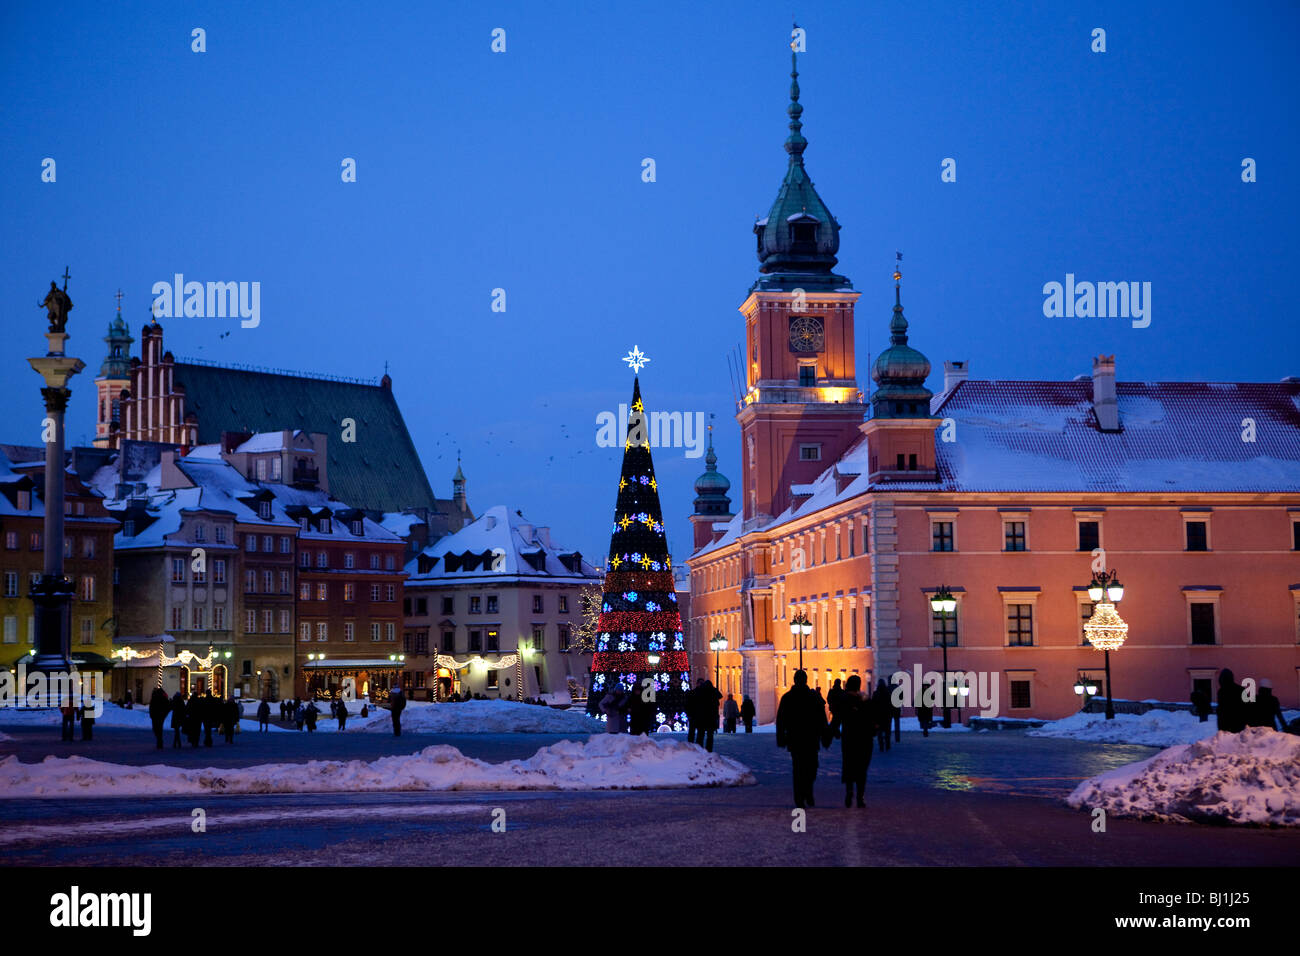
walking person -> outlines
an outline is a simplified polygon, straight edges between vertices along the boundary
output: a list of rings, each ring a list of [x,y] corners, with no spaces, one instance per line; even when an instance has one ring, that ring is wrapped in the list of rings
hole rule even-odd
[[[336,702],[335,713],[338,723],[338,731],[343,732],[346,728],[346,722],[349,715],[345,701],[341,698]]]
[[[260,704],[257,711],[257,716],[259,724],[259,732],[268,731],[271,712],[270,704],[268,700],[263,700]]]
[[[125,694],[124,709],[131,710],[134,706],[134,702],[132,692],[128,689]]]
[[[94,712],[83,705],[79,709],[80,718],[82,726],[82,741],[90,741],[93,737],[93,728],[95,721]]]
[[[295,698],[293,712],[296,729],[301,732],[304,728],[305,718],[305,709],[301,701],[296,700]]]
[[[308,733],[313,733],[316,727],[319,710],[314,701],[310,701],[304,710],[304,720]]]
[[[1287,733],[1287,726],[1280,702],[1274,694],[1271,679],[1265,678],[1260,680],[1258,693],[1249,722],[1251,726],[1267,727]]]
[[[728,734],[735,734],[737,730],[737,723],[740,716],[740,710],[732,694],[728,694],[723,708],[724,728],[724,732]]]
[[[701,726],[701,743],[708,752],[712,752],[715,734],[719,726],[719,704],[722,699],[722,695],[714,686],[711,681],[705,680],[702,693],[697,692],[697,698],[699,709],[698,720]]]
[[[891,748],[890,737],[890,725],[892,718],[892,709],[889,685],[882,677],[876,685],[875,691],[870,700],[874,711],[875,726],[878,746],[882,752],[887,751]]]
[[[1245,729],[1246,722],[1245,704],[1243,700],[1243,687],[1235,681],[1233,670],[1225,668],[1220,673],[1218,679],[1219,686],[1217,718],[1218,729],[1225,732],[1238,733]]]
[[[745,733],[753,733],[753,727],[756,714],[756,709],[751,699],[746,694],[743,698],[740,710],[741,718],[745,726]]]
[[[65,705],[60,708],[61,718],[61,726],[62,740],[66,742],[72,742],[74,738],[75,725],[77,713],[76,709],[71,701],[71,696],[69,696]]]
[[[836,721],[838,708],[841,697],[845,692],[841,685],[841,679],[836,678],[826,696],[826,701],[830,714],[830,720],[833,726]]]
[[[242,706],[236,698],[230,697],[222,704],[223,710],[223,727],[226,743],[233,744],[238,725],[242,715]]]
[[[1203,723],[1208,721],[1208,717],[1212,711],[1212,702],[1210,692],[1200,689],[1194,689],[1190,696],[1193,712],[1198,716],[1199,722]]]
[[[704,678],[700,677],[697,681],[697,685],[686,693],[685,705],[688,722],[688,743],[698,743],[703,746],[703,728],[700,721],[700,702],[703,696]]]
[[[219,702],[212,696],[210,688],[200,700],[200,712],[204,736],[204,746],[209,747],[213,746],[213,731],[220,721]]]
[[[874,713],[870,702],[861,695],[861,678],[856,674],[850,676],[839,696],[832,729],[841,740],[842,760],[842,782],[845,786],[845,808],[852,806],[855,789],[857,808],[865,808],[864,792],[872,751],[874,731]]]
[[[186,705],[184,695],[178,690],[171,700],[171,724],[173,731],[173,740],[172,745],[173,749],[183,747],[182,735],[186,718]]]
[[[165,720],[171,708],[171,703],[165,691],[160,687],[156,687],[151,696],[148,709],[156,742],[156,749],[163,749],[163,736]]]
[[[185,736],[190,742],[192,747],[198,747],[202,729],[201,697],[196,692],[191,694],[185,709]]]
[[[820,748],[830,746],[830,734],[823,700],[808,687],[808,674],[802,670],[796,670],[793,685],[782,697],[779,703],[776,721],[776,745],[787,750],[791,753],[794,800],[796,808],[815,807],[814,788]]]
[[[391,717],[394,735],[400,737],[401,735],[401,715],[407,702],[400,684],[393,687],[390,696],[390,703]]]

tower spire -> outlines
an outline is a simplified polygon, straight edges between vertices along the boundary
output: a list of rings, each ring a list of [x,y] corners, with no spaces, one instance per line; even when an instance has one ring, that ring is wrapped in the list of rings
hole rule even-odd
[[[785,142],[785,148],[790,157],[790,164],[795,165],[802,165],[802,155],[807,145],[807,141],[801,133],[802,126],[801,117],[803,108],[799,102],[800,94],[797,65],[797,40],[792,39],[790,44],[792,67],[791,74],[790,103],[786,110],[791,119],[789,124],[790,134]],[[794,27],[797,31],[797,22]]]

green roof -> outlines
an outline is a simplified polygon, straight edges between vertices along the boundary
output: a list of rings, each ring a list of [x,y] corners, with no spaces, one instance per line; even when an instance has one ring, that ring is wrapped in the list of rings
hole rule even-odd
[[[224,431],[257,433],[287,429],[323,433],[328,437],[327,477],[330,493],[339,500],[368,511],[392,511],[420,507],[436,510],[435,498],[390,387],[350,381],[230,368],[179,361],[174,365],[174,383],[185,388],[185,410],[197,415],[199,444],[218,443]],[[342,442],[344,418],[355,421],[355,442]]]

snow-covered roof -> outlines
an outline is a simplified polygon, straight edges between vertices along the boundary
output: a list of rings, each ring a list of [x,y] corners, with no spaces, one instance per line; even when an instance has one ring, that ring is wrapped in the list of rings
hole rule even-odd
[[[794,503],[763,528],[774,528],[869,492],[1147,493],[1300,493],[1300,382],[1262,383],[1116,383],[1120,432],[1100,432],[1093,409],[1091,380],[1063,382],[963,380],[931,414],[954,422],[955,441],[936,440],[937,480],[869,482],[868,444],[864,435],[812,482],[791,486]],[[695,557],[721,548],[738,538],[743,522],[739,514],[726,524],[723,536],[695,552]]]
[[[380,523],[382,527],[402,538],[408,537],[413,526],[423,524],[424,520],[417,515],[403,512],[390,512],[382,515]]]
[[[469,579],[486,576],[509,578],[513,576],[535,577],[540,575],[568,578],[599,578],[600,571],[585,560],[581,560],[580,571],[570,570],[559,558],[577,553],[544,540],[537,527],[503,504],[488,509],[476,520],[454,533],[443,537],[425,550],[407,565],[408,587],[420,584]],[[461,567],[461,555],[488,556],[487,560],[469,563],[468,567]],[[540,568],[529,562],[525,555],[539,556]],[[428,566],[430,558],[437,560],[424,574],[419,571],[421,565]],[[448,570],[447,555],[453,556],[453,570]]]

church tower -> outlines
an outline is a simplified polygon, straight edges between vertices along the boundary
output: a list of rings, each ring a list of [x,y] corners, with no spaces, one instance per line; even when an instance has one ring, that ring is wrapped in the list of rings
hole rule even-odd
[[[108,348],[98,376],[95,380],[97,392],[97,418],[96,435],[92,445],[99,448],[116,447],[121,422],[120,407],[120,394],[122,389],[130,387],[130,347],[135,339],[130,335],[128,325],[122,317],[120,303],[122,294],[119,290],[117,294],[117,314],[108,327],[108,333],[104,340]]]
[[[792,53],[787,172],[769,214],[754,224],[760,275],[740,308],[746,324],[746,392],[737,417],[742,433],[743,484],[741,505],[745,527],[760,527],[791,504],[791,485],[810,482],[858,440],[865,409],[855,376],[854,305],[858,297],[849,279],[834,273],[840,226],[817,193],[805,169],[797,54]]]
[[[710,542],[714,536],[713,527],[715,523],[728,521],[733,517],[729,495],[730,481],[717,470],[717,458],[712,441],[712,424],[709,428],[709,442],[706,458],[706,471],[698,477],[694,485],[697,495],[694,502],[695,510],[690,518],[694,532],[694,547],[696,551]]]
[[[894,271],[896,299],[890,324],[890,346],[876,359],[871,374],[878,387],[871,397],[872,417],[860,427],[868,441],[869,477],[872,482],[894,480],[916,481],[937,479],[934,432],[938,421],[930,416],[931,391],[924,385],[932,366],[926,356],[908,344],[908,324],[901,305],[901,272]]]

